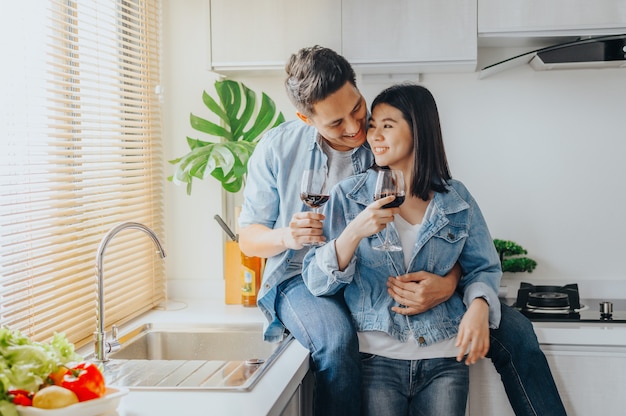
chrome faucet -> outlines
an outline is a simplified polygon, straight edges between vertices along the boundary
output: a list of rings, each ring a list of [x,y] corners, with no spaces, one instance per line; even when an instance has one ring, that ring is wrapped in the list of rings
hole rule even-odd
[[[106,337],[104,319],[104,284],[103,261],[104,254],[108,244],[115,235],[121,231],[127,229],[136,229],[145,232],[152,240],[157,247],[161,258],[165,258],[166,254],[160,241],[156,234],[149,228],[142,224],[135,222],[124,222],[111,229],[102,239],[97,252],[96,259],[96,267],[98,290],[97,297],[98,301],[97,318],[97,330],[94,334],[95,342],[95,354],[96,360],[102,362],[107,361],[107,354],[119,350],[121,345],[117,339],[117,327],[112,328],[112,341],[106,341]]]

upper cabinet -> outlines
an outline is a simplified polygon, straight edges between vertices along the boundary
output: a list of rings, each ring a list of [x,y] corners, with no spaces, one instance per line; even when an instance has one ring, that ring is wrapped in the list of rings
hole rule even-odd
[[[204,0],[210,6],[211,70],[222,73],[244,70],[262,70],[283,71],[284,65],[291,54],[303,47],[317,44],[329,47],[344,55],[354,66],[358,72],[380,74],[427,72],[475,71],[479,46],[519,46],[545,40],[549,46],[575,37],[626,33],[626,0],[457,0],[451,1],[429,0],[255,0]]]
[[[474,71],[476,66],[477,50],[477,7],[476,0],[443,1],[439,0],[342,0],[342,54],[361,72],[383,73],[387,72]]]
[[[308,0],[210,0],[211,44],[211,68],[218,72],[245,70],[282,69],[289,56],[300,48],[317,44],[329,47],[344,55],[361,72],[379,73],[463,70],[474,71],[476,64],[476,0],[457,0],[453,2],[443,2],[439,0],[319,0],[312,2]]]
[[[337,51],[341,51],[341,2],[334,0],[270,0],[210,0],[211,56],[211,68],[217,72],[242,69],[271,70],[282,69],[290,55],[303,47],[317,44],[329,47]]]
[[[478,31],[481,36],[501,35],[518,36],[522,37],[531,35],[542,36],[566,36],[603,35],[623,33],[626,28],[626,0],[518,0],[478,0]]]

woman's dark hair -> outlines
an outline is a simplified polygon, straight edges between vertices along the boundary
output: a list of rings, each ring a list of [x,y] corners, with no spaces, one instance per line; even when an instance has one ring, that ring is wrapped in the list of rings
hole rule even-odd
[[[412,183],[410,185],[410,194],[426,201],[430,198],[428,194],[432,191],[445,193],[447,181],[451,179],[443,141],[439,116],[435,100],[430,91],[423,86],[407,83],[392,86],[382,91],[373,101],[371,107],[372,113],[377,104],[387,104],[399,110],[409,125],[412,132],[415,155]]]
[[[291,56],[285,67],[287,75],[285,82],[286,91],[289,98],[298,111],[307,116],[311,116],[313,112],[313,105],[337,91],[348,82],[356,86],[355,72],[349,62],[343,57],[331,49],[316,45],[312,47],[303,48]]]

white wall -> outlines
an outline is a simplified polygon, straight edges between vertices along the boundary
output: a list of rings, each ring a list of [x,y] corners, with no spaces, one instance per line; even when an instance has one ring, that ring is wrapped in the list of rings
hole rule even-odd
[[[592,288],[596,280],[626,281],[622,254],[626,251],[625,185],[626,173],[626,137],[624,125],[626,110],[626,69],[580,70],[536,72],[528,66],[522,66],[479,80],[477,73],[422,75],[420,82],[430,89],[438,102],[449,161],[453,175],[467,185],[481,206],[494,238],[513,240],[524,246],[539,264],[532,274],[507,277],[510,281],[522,280],[538,284],[555,281],[562,284],[577,282]],[[174,295],[221,296],[223,233],[212,218],[222,210],[222,191],[216,180],[195,183],[192,197],[186,196],[184,189],[166,182],[166,243],[168,247],[167,270],[169,281],[178,283]],[[189,112],[204,112],[200,94],[204,88],[212,92],[214,75],[207,71],[208,32],[204,0],[164,1],[164,104],[165,156],[168,160],[186,153],[185,136],[194,134],[188,123]],[[264,77],[247,75],[237,78],[253,89],[265,91],[273,98],[288,119],[294,119],[293,110],[283,91],[282,76]],[[516,51],[480,49],[478,67],[515,55]],[[387,83],[373,82],[360,78],[360,88],[369,102]],[[173,172],[167,165],[167,176]]]

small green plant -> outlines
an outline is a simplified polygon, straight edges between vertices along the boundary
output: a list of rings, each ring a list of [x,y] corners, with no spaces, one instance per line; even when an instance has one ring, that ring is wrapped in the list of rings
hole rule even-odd
[[[523,257],[528,253],[525,249],[513,241],[494,239],[494,244],[499,255],[503,272],[509,272],[513,273],[520,272],[527,272],[531,273],[537,265],[536,261],[527,257]]]
[[[277,111],[274,101],[263,92],[260,106],[257,110],[257,97],[255,92],[247,87],[243,83],[231,80],[215,81],[215,89],[219,99],[219,103],[204,90],[202,96],[203,102],[207,108],[221,119],[223,126],[214,123],[196,115],[190,114],[191,127],[201,133],[218,138],[218,142],[207,141],[186,137],[190,150],[186,155],[168,162],[175,165],[175,173],[167,179],[177,184],[186,184],[187,194],[191,194],[193,178],[203,179],[210,175],[221,182],[223,189],[234,194],[241,189],[245,181],[248,161],[261,137],[267,130],[280,124],[285,121],[283,114]]]

